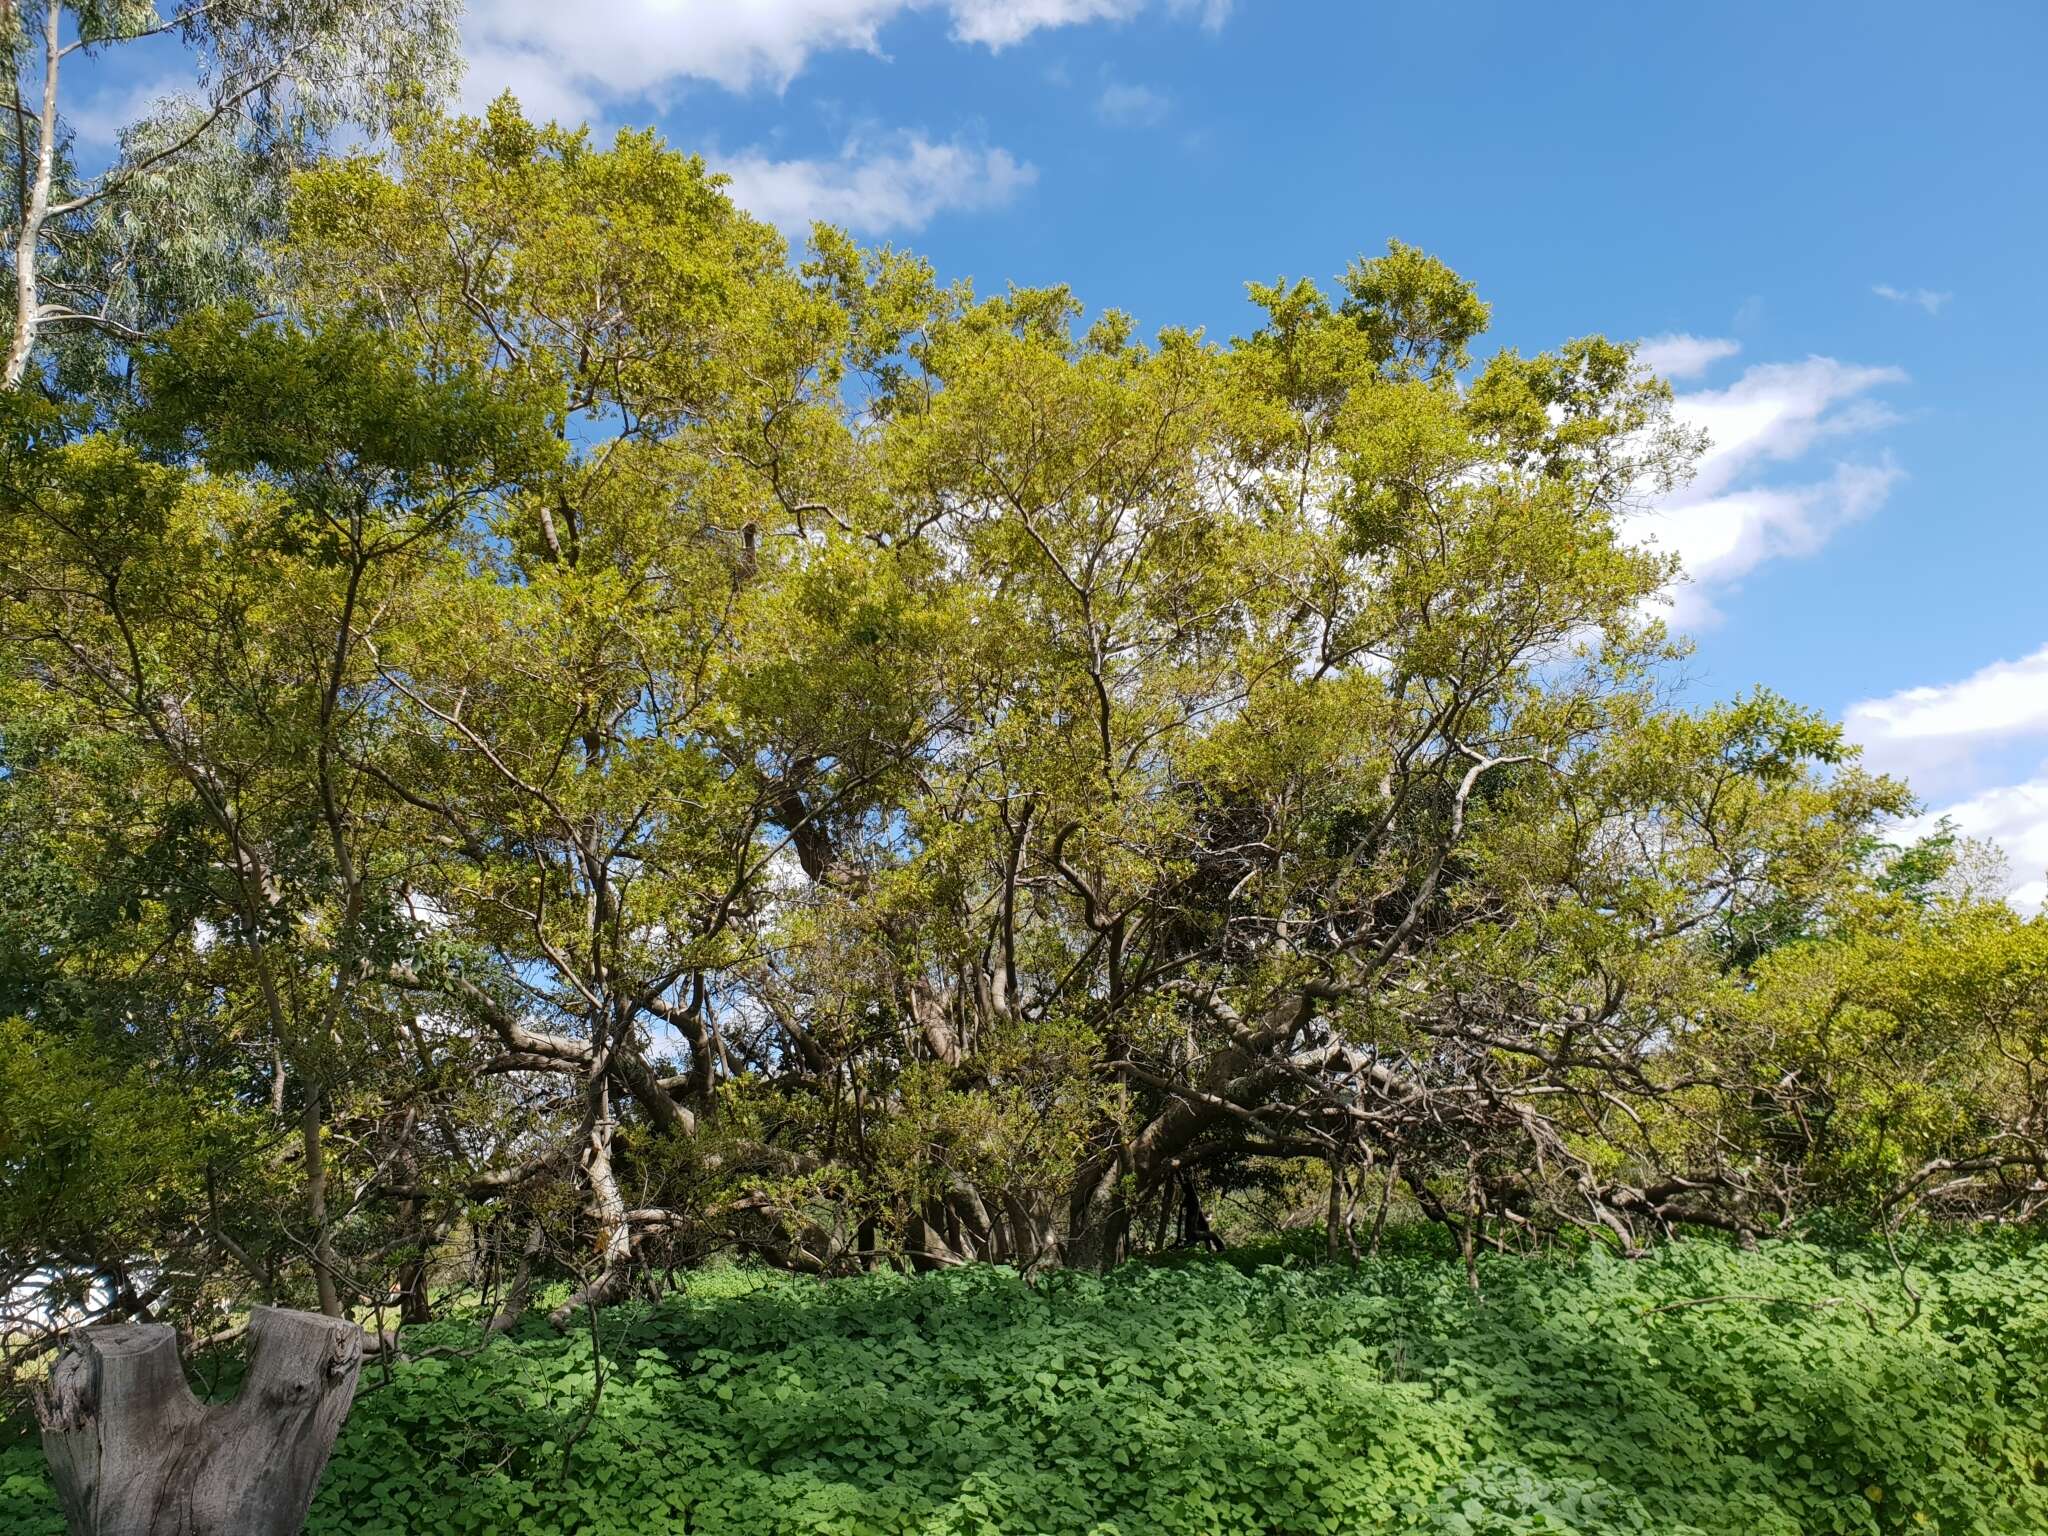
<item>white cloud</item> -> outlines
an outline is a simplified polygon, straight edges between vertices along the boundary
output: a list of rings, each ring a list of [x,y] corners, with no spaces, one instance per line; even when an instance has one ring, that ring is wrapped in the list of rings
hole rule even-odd
[[[569,126],[595,122],[604,110],[597,91],[587,77],[564,70],[541,53],[494,41],[469,41],[465,48],[465,65],[460,94],[463,110],[480,114],[489,101],[510,90],[529,119],[538,122],[556,122]],[[606,135],[593,134],[601,143]]]
[[[1675,594],[1672,617],[1684,627],[1710,623],[1719,616],[1712,594],[1769,560],[1814,554],[1838,530],[1875,510],[1902,474],[1887,458],[1874,463],[1836,462],[1827,476],[1782,483],[1764,477],[1771,465],[1797,462],[1823,441],[1871,430],[1896,418],[1869,393],[1906,377],[1896,368],[1848,365],[1822,356],[1800,362],[1753,365],[1727,388],[1678,393],[1673,412],[1685,426],[1706,431],[1710,443],[1691,483],[1631,518],[1630,531],[1637,539],[1678,555],[1691,582]],[[1721,343],[1688,337],[1657,340],[1680,362],[1705,366]]]
[[[1940,818],[1948,818],[1962,835],[1997,845],[2009,858],[2013,885],[2003,895],[2007,903],[2024,915],[2032,915],[2048,903],[2048,772],[2021,783],[1989,789],[1934,811],[1899,829],[1907,838],[1925,835]]]
[[[1170,110],[1170,101],[1166,96],[1144,85],[1109,82],[1097,97],[1096,112],[1102,120],[1116,126],[1153,126],[1162,121]]]
[[[799,237],[820,219],[864,233],[919,230],[940,212],[1000,207],[1036,180],[1036,169],[1002,149],[970,145],[959,140],[935,142],[919,134],[901,134],[876,145],[850,138],[836,158],[774,160],[753,151],[714,164],[732,178],[731,196],[740,207]]]
[[[1704,338],[1685,333],[1669,333],[1645,339],[1638,343],[1637,360],[1652,372],[1668,380],[1692,378],[1704,373],[1713,363],[1738,354],[1742,348],[1737,340],[1723,338]]]
[[[1018,43],[1038,30],[1098,21],[1122,21],[1141,11],[1146,0],[949,0],[954,36],[964,42],[975,43],[998,49]]]
[[[465,101],[472,109],[511,87],[533,115],[579,120],[604,102],[660,95],[688,80],[707,81],[733,91],[786,87],[817,53],[848,50],[879,54],[881,34],[888,24],[909,12],[943,12],[955,40],[999,51],[1043,30],[1094,22],[1128,20],[1147,8],[1149,0],[597,0],[580,6],[559,0],[473,0],[465,14]],[[1220,27],[1230,10],[1229,0],[1168,0],[1168,13]]]
[[[1889,284],[1880,283],[1872,286],[1873,293],[1892,302],[1915,305],[1922,308],[1931,316],[1936,314],[1955,297],[1951,292],[1930,290],[1925,288],[1901,289]]]
[[[2048,736],[2048,644],[2016,661],[1999,660],[1954,683],[1908,688],[1883,698],[1860,701],[1846,711],[1845,726],[1852,738],[1864,746],[1868,763],[1881,770],[1928,778],[1964,763],[1973,752],[1991,744],[2036,735]]]
[[[662,90],[684,79],[708,80],[738,92],[764,83],[780,89],[794,77],[814,52],[841,49],[877,51],[879,28],[905,8],[902,0],[614,0],[592,5],[563,4],[560,0],[478,0],[465,10],[466,96],[473,106],[505,89],[535,89],[573,107],[605,98],[635,97]],[[529,110],[544,116],[538,101]]]
[[[1826,357],[1811,357],[1799,363],[1753,365],[1728,388],[1679,395],[1675,411],[1686,425],[1707,430],[1711,442],[1690,490],[1693,495],[1716,494],[1763,460],[1791,461],[1800,457],[1819,439],[1871,430],[1897,419],[1886,407],[1863,397],[1878,386],[1903,382],[1906,375],[1897,368],[1848,365]]]
[[[1015,44],[1038,30],[1098,21],[1124,21],[1144,10],[1148,0],[944,0],[953,20],[953,35],[959,40],[999,48]],[[1167,10],[1177,17],[1194,17],[1208,30],[1220,29],[1232,11],[1232,0],[1168,0]]]
[[[1838,463],[1827,480],[1782,487],[1754,486],[1703,499],[1671,502],[1652,515],[1656,547],[1678,555],[1691,582],[1675,595],[1679,623],[1694,626],[1715,621],[1719,611],[1703,588],[1724,587],[1768,561],[1814,555],[1841,528],[1861,519],[1883,501],[1903,472],[1887,462],[1876,465]]]
[[[2016,883],[2005,898],[2024,914],[2040,909],[2048,894],[2048,766],[2022,782],[1968,790],[1985,777],[1998,748],[2032,739],[2048,740],[2048,644],[2019,659],[1996,661],[1951,684],[1910,688],[1850,706],[1843,721],[1849,737],[1864,747],[1867,766],[1909,777],[1918,790],[1938,789],[1951,799],[1903,829],[1910,835],[1923,835],[1946,815],[1964,835],[1997,844],[2008,856]]]

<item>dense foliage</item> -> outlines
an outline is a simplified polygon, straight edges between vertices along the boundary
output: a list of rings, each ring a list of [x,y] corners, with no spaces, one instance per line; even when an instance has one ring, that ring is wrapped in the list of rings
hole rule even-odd
[[[2010,1244],[1961,1243],[1924,1254],[1909,1272],[1917,1309],[1885,1254],[1782,1245],[1758,1256],[1694,1240],[1629,1263],[1592,1248],[1579,1261],[1482,1260],[1478,1294],[1445,1251],[1318,1268],[1126,1267],[1103,1279],[1066,1273],[1031,1289],[1004,1268],[817,1283],[731,1269],[694,1275],[684,1298],[603,1315],[603,1389],[594,1406],[591,1334],[530,1325],[476,1353],[476,1325],[438,1324],[414,1337],[454,1351],[371,1371],[315,1507],[310,1533],[711,1532],[1400,1532],[1692,1536],[2034,1532],[2048,1519],[2048,1264]],[[57,1536],[35,1451],[0,1451],[0,1532]]]
[[[260,1298],[424,1325],[442,1295],[485,1286],[511,1327],[538,1283],[559,1277],[558,1327],[712,1251],[820,1273],[1005,1261],[1031,1276],[1205,1239],[1218,1192],[1291,1188],[1336,1234],[1410,1214],[1441,1224],[1465,1258],[1591,1240],[1631,1256],[1688,1227],[1768,1239],[1823,1207],[1880,1234],[1918,1216],[2028,1224],[2048,1196],[2048,928],[1978,899],[1953,839],[1889,847],[1908,788],[1864,773],[1832,724],[1769,693],[1688,709],[1670,701],[1669,559],[1623,536],[1629,509],[1683,477],[1698,449],[1629,345],[1594,337],[1481,356],[1489,309],[1462,277],[1399,242],[1322,288],[1255,283],[1249,335],[1135,334],[1058,287],[988,296],[821,227],[801,261],[695,160],[631,132],[607,148],[499,105],[452,122],[396,97],[396,143],[303,168],[261,252],[267,305],[177,303],[121,344],[119,378],[74,386],[49,338],[0,407],[0,1244],[9,1370],[33,1366],[56,1317],[154,1315],[211,1333]]]

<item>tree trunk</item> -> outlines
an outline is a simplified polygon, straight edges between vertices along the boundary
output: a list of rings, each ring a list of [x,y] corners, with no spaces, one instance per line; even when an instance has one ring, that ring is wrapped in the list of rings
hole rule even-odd
[[[1340,1242],[1348,1240],[1349,1230],[1346,1180],[1343,1166],[1333,1157],[1328,1164],[1330,1177],[1326,1221],[1326,1261],[1333,1264],[1340,1258]]]
[[[584,1307],[605,1307],[618,1297],[628,1281],[633,1258],[630,1224],[624,1199],[617,1182],[611,1154],[617,1128],[611,1106],[605,1055],[596,1056],[587,1081],[586,1144],[581,1166],[590,1195],[589,1208],[599,1223],[599,1266],[596,1272],[548,1316],[552,1326],[562,1331]]]
[[[1225,1245],[1212,1229],[1201,1206],[1198,1190],[1191,1171],[1183,1166],[1178,1175],[1181,1188],[1181,1223],[1177,1246],[1184,1248],[1200,1246],[1215,1252],[1222,1252]]]
[[[908,989],[911,1014],[926,1048],[935,1059],[949,1066],[958,1066],[963,1059],[961,1044],[949,1016],[952,995],[950,991],[942,992],[920,978],[911,982]]]
[[[430,1219],[430,1207],[409,1198],[400,1203],[399,1218],[402,1227],[409,1230],[417,1247],[416,1254],[400,1266],[397,1279],[401,1323],[418,1325],[433,1321],[429,1288],[431,1260],[435,1249],[445,1235],[446,1223]]]
[[[85,1329],[66,1350],[36,1400],[45,1451],[72,1536],[294,1536],[303,1526],[321,1473],[352,1400],[361,1358],[363,1332],[352,1323],[303,1312],[256,1307],[250,1316],[248,1373],[234,1402],[208,1407],[197,1402],[183,1377],[173,1329],[159,1325],[118,1325]]]
[[[514,1280],[487,1325],[486,1334],[491,1335],[509,1331],[520,1321],[528,1307],[531,1295],[533,1262],[540,1256],[543,1246],[543,1231],[536,1221],[528,1228]]]
[[[1130,1214],[1122,1182],[1125,1160],[1118,1149],[1106,1152],[1084,1166],[1069,1198],[1069,1223],[1063,1258],[1068,1267],[1102,1273],[1115,1266],[1125,1255]]]
[[[398,1280],[400,1320],[403,1324],[416,1325],[430,1323],[433,1319],[428,1283],[428,1267],[425,1258],[408,1261],[400,1270]]]
[[[40,315],[40,294],[37,266],[53,181],[62,5],[52,0],[45,7],[44,76],[37,156],[32,174],[24,163],[18,167],[28,192],[15,252],[15,318],[4,365],[0,372],[0,386],[11,390],[21,383],[34,349]],[[25,163],[26,115],[17,112],[15,126],[18,149]]]
[[[301,1127],[308,1220],[313,1232],[311,1259],[322,1314],[334,1319],[343,1316],[335,1276],[337,1266],[331,1242],[326,1201],[326,1171],[323,1140],[323,1092],[309,1088],[302,1116]]]

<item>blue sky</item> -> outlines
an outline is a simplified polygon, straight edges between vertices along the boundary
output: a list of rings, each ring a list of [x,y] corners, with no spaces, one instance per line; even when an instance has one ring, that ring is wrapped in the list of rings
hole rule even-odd
[[[2010,854],[2016,903],[2032,909],[2048,883],[2048,518],[2036,465],[2048,433],[2048,324],[2038,294],[2048,248],[2048,112],[2042,108],[2048,10],[2039,0],[1951,4],[1403,4],[1348,0],[472,0],[464,25],[471,104],[512,87],[537,115],[658,127],[733,175],[739,201],[798,235],[817,216],[919,251],[981,287],[1066,281],[1089,303],[1226,336],[1250,326],[1246,280],[1333,275],[1396,236],[1445,257],[1495,304],[1494,343],[1534,350],[1585,332],[1646,339],[1715,445],[1694,488],[1643,517],[1639,534],[1681,551],[1692,574],[1677,615],[1698,643],[1691,686],[1717,696],[1763,683],[1845,719],[1876,765],[1908,773],[1927,801]]]

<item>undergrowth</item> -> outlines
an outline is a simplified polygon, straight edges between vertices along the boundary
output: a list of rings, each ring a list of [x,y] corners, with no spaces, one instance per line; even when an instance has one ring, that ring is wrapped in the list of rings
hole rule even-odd
[[[538,1321],[474,1354],[475,1326],[452,1322],[407,1331],[408,1359],[386,1373],[372,1366],[320,1490],[309,1533],[582,1533],[1385,1532],[1800,1536],[1837,1532],[2037,1533],[2048,1529],[2048,1261],[2022,1245],[1970,1238],[1919,1252],[1904,1285],[1888,1254],[1785,1245],[1748,1255],[1706,1242],[1679,1243],[1644,1261],[1481,1259],[1476,1293],[1462,1264],[1416,1247],[1333,1267],[1196,1262],[1129,1267],[1106,1278],[1056,1273],[1031,1288],[1003,1269],[819,1283],[735,1268],[696,1274],[684,1299],[603,1314],[603,1390],[592,1412],[593,1342],[587,1329],[556,1336]],[[62,1533],[34,1441],[17,1436],[0,1451],[0,1536]]]

